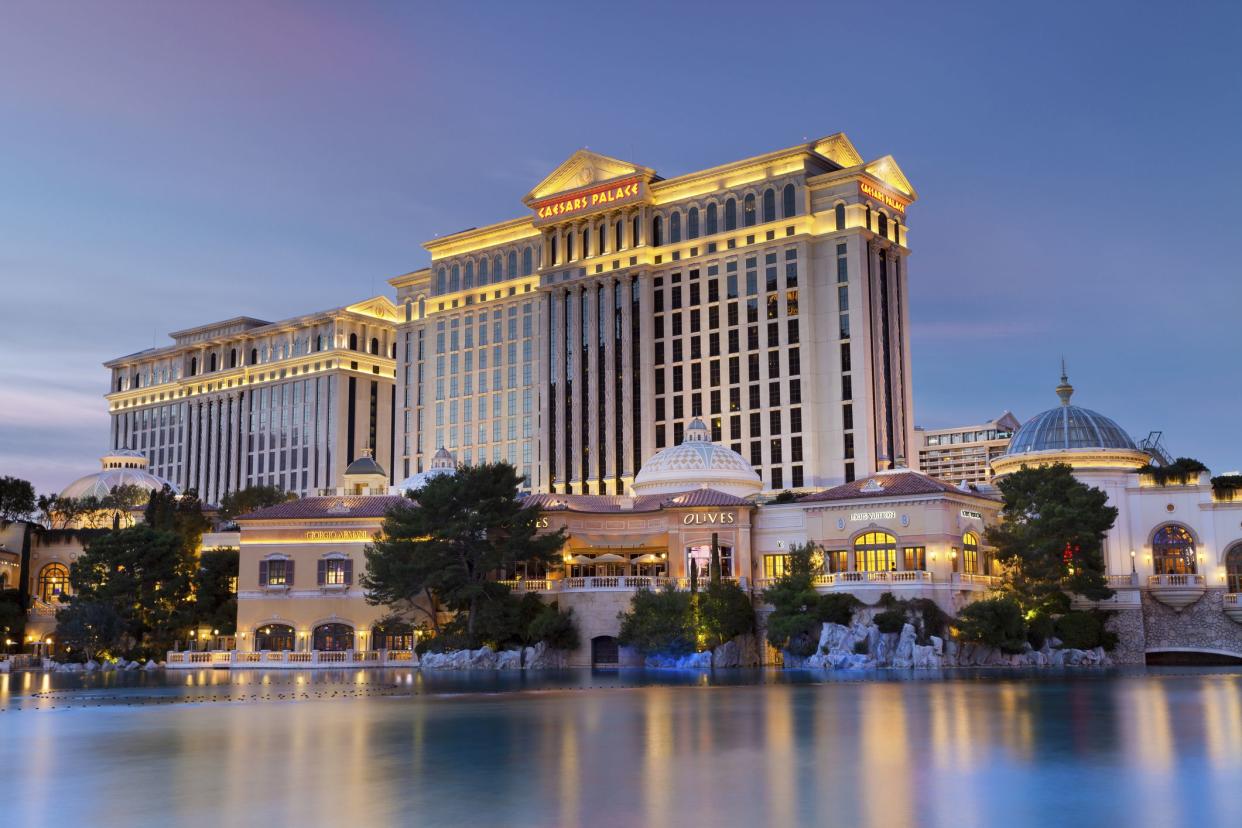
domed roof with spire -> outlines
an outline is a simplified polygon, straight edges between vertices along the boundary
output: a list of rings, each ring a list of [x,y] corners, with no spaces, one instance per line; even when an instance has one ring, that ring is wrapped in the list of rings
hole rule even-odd
[[[681,443],[658,452],[645,462],[635,477],[632,488],[636,495],[645,495],[684,492],[692,489],[709,488],[740,497],[756,494],[762,489],[762,481],[745,458],[730,449],[712,442],[710,432],[701,419],[695,418],[686,429]]]
[[[392,492],[399,495],[403,495],[408,491],[416,491],[422,488],[429,480],[442,475],[450,475],[454,473],[457,465],[454,455],[445,448],[441,446],[434,455],[427,470],[415,474],[408,477],[392,487]]]
[[[1055,390],[1061,401],[1059,406],[1036,415],[1023,424],[1012,437],[1005,456],[1021,455],[1036,452],[1080,450],[1138,450],[1134,442],[1125,430],[1112,419],[1092,410],[1073,405],[1069,402],[1075,389],[1069,384],[1063,361],[1061,382]]]
[[[101,470],[82,477],[69,484],[59,493],[62,498],[78,499],[88,497],[102,498],[111,493],[114,488],[125,485],[134,486],[150,491],[162,489],[166,484],[175,493],[181,493],[176,485],[147,471],[148,459],[142,452],[126,448],[109,450],[101,459]]]

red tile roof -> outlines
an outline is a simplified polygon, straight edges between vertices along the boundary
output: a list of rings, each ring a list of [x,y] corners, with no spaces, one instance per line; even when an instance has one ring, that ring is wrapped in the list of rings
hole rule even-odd
[[[268,520],[355,518],[383,518],[394,505],[412,502],[403,497],[395,495],[346,495],[309,497],[261,509],[238,517],[236,521]]]
[[[964,489],[915,471],[905,470],[897,472],[884,472],[798,498],[798,502],[813,502],[934,494],[957,494],[992,500],[996,499],[973,488]]]
[[[681,493],[650,495],[631,497],[600,495],[558,494],[534,494],[525,499],[525,504],[548,512],[565,511],[589,513],[611,513],[654,512],[669,508],[718,507],[743,506],[751,505],[751,501],[711,489],[696,489]]]

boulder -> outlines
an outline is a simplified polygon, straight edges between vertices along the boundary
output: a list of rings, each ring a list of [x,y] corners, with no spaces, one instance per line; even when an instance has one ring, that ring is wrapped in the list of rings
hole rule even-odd
[[[518,670],[522,669],[522,650],[505,650],[496,654],[496,669],[501,670]]]
[[[903,627],[897,641],[892,660],[892,666],[896,668],[908,668],[912,666],[914,657],[914,649],[916,645],[916,635],[912,624],[906,623]]]
[[[712,650],[711,664],[713,668],[732,668],[757,666],[759,662],[759,654],[757,641],[753,635],[747,634],[735,638]]]
[[[153,659],[149,659],[143,669],[147,671],[152,671],[160,669],[160,665]]]
[[[676,656],[657,654],[648,655],[643,662],[646,668],[663,669],[708,670],[712,665],[712,651],[704,651],[681,656]]]
[[[92,659],[88,661],[84,664],[83,668],[85,672],[93,672],[99,669],[100,665]]]
[[[523,653],[523,664],[526,669],[555,669],[564,668],[567,663],[567,652],[549,648],[546,643],[540,642],[532,647],[526,647]]]

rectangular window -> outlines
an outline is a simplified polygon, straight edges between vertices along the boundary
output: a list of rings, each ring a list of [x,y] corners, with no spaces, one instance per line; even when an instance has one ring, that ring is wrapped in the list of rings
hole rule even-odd
[[[904,548],[904,569],[908,571],[921,571],[926,570],[926,552],[925,547],[921,546]]]

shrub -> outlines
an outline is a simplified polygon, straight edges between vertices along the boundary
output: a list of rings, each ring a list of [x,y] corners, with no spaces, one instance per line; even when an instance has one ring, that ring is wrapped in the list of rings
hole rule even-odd
[[[1054,633],[1054,623],[1051,617],[1043,613],[1039,613],[1029,620],[1027,638],[1032,648],[1038,650],[1043,648],[1047,641]]]
[[[900,633],[906,622],[906,611],[904,607],[896,607],[879,613],[873,618],[873,622],[881,633]]]
[[[695,651],[696,639],[691,608],[692,593],[678,592],[670,587],[657,592],[644,589],[635,593],[628,611],[618,615],[621,622],[619,638],[621,644],[633,647],[645,654],[658,653],[672,655],[684,655]]]
[[[544,606],[531,622],[528,629],[528,642],[542,642],[552,649],[565,650],[576,650],[580,645],[580,637],[576,626],[572,618],[573,612],[572,608],[563,613],[559,611],[558,606],[554,603]]]
[[[1010,597],[1003,596],[976,601],[964,608],[958,618],[957,626],[964,639],[982,643],[995,647],[1006,653],[1021,653],[1026,645],[1027,630],[1021,609],[1017,601]]]
[[[860,655],[867,655],[869,652],[869,643],[867,639],[861,639],[863,640],[856,641],[853,646],[853,653]]]
[[[1088,650],[1097,647],[1102,647],[1107,650],[1111,650],[1116,646],[1118,639],[1117,634],[1106,629],[1107,613],[1092,611],[1070,611],[1055,620],[1055,632],[1065,648]]]
[[[774,613],[769,616],[767,635],[769,642],[780,649],[798,657],[807,657],[816,653],[821,623],[809,614],[796,614],[778,615]]]
[[[815,615],[818,620],[825,623],[832,623],[847,626],[852,622],[854,612],[862,604],[855,596],[849,593],[828,593],[819,597],[815,606]]]
[[[726,582],[708,583],[701,593],[695,594],[695,607],[697,611],[697,628],[706,647],[714,648],[740,635],[753,632],[755,624],[753,603],[747,593],[735,584]]]

